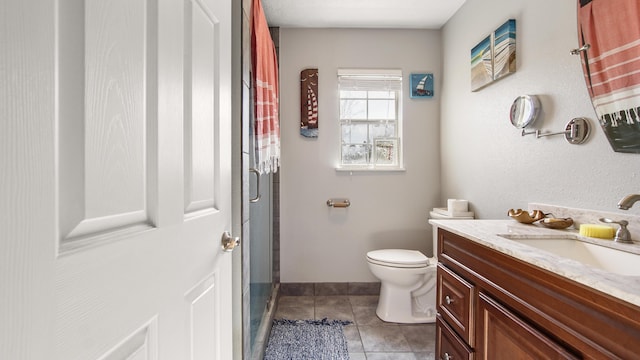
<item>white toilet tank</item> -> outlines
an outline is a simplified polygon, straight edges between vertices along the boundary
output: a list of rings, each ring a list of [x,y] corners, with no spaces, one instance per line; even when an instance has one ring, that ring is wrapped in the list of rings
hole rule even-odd
[[[445,214],[441,211],[441,209],[434,208],[434,210],[430,212],[430,219],[465,220],[470,220],[475,218],[473,212],[468,212],[464,214],[469,216],[453,216]],[[436,260],[437,256],[437,227],[432,225],[432,243],[433,259]]]

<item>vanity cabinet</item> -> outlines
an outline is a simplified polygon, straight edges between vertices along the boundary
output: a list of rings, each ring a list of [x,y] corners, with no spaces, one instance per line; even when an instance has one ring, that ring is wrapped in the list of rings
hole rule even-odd
[[[640,357],[640,308],[634,305],[518,259],[443,229],[438,229],[438,235],[437,316],[436,327],[436,353],[438,359],[631,359]]]

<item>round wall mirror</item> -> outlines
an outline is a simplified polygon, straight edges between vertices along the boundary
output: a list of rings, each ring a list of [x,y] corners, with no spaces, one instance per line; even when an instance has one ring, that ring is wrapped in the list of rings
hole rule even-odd
[[[523,95],[517,97],[512,104],[510,111],[510,120],[513,126],[520,129],[526,128],[534,123],[538,115],[540,108],[540,103],[538,99],[535,95]]]

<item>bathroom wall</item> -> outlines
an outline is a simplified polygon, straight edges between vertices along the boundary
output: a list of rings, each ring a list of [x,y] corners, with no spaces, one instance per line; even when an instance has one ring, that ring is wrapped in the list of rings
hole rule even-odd
[[[431,254],[431,229],[427,222],[430,209],[439,205],[440,187],[439,121],[442,72],[441,74],[441,31],[419,30],[298,29],[280,28],[281,129],[282,147],[280,178],[280,232],[281,282],[358,282],[377,281],[369,272],[365,259],[366,252],[373,249],[398,247],[418,249]],[[406,172],[347,173],[335,171],[339,157],[340,134],[338,121],[337,68],[401,68],[404,74],[405,90],[411,72],[433,72],[436,82],[434,99],[412,100],[406,92],[403,102],[404,133],[403,146]],[[313,67],[319,68],[319,138],[308,139],[299,135],[300,107],[299,75],[301,70]],[[326,200],[334,197],[347,197],[352,205],[345,209],[327,208]]]
[[[470,200],[473,210],[482,218],[505,219],[508,208],[526,208],[528,202],[535,202],[624,213],[615,209],[616,202],[626,194],[640,192],[640,154],[622,154],[613,152],[595,118],[582,75],[579,57],[568,54],[570,50],[577,47],[576,1],[538,0],[467,0],[465,4],[443,28],[443,79],[441,103],[441,125],[442,201],[452,196]],[[469,54],[472,47],[509,18],[517,20],[517,72],[476,92],[470,92]],[[511,126],[508,115],[511,102],[520,94],[537,94],[544,108],[536,128],[560,132],[573,117],[588,117],[594,126],[590,140],[585,145],[569,145],[562,136],[537,139],[533,136],[521,137],[519,131]],[[640,204],[626,213],[640,213]]]

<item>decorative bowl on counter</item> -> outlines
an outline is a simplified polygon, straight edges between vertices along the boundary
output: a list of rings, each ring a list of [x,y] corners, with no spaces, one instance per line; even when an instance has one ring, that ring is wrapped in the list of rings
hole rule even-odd
[[[534,210],[530,212],[525,211],[521,209],[511,209],[507,212],[509,216],[521,223],[530,224],[545,218],[545,214],[540,210]]]
[[[555,218],[549,217],[551,218],[545,218],[539,223],[546,227],[554,229],[564,229],[569,227],[573,225],[573,219],[571,218]]]

